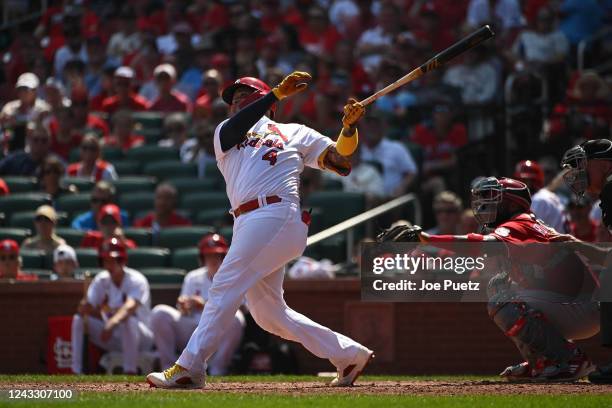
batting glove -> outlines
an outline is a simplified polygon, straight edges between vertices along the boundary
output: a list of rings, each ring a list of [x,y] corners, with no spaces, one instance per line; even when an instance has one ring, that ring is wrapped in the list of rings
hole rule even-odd
[[[277,98],[277,99],[281,100],[289,96],[293,95],[302,91],[308,86],[307,81],[310,81],[312,78],[310,74],[306,72],[295,71],[283,79],[279,85],[272,89],[272,91]]]
[[[346,105],[343,107],[344,115],[342,121],[344,129],[349,129],[353,131],[358,120],[362,117],[365,112],[365,107],[359,102],[353,98],[349,98]]]

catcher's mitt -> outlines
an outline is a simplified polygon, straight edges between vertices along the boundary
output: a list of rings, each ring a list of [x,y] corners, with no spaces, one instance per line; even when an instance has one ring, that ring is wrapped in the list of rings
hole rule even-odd
[[[420,238],[419,236],[422,231],[421,227],[417,225],[397,225],[399,226],[392,227],[383,231],[377,235],[376,239],[378,243],[387,242],[420,242]]]

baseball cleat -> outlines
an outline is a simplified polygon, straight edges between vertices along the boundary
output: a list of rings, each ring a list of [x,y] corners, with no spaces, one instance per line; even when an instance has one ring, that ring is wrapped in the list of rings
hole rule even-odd
[[[499,375],[506,380],[511,382],[518,381],[528,381],[534,378],[531,367],[529,363],[525,361],[519,364],[509,366],[503,371]]]
[[[153,387],[168,389],[193,389],[202,388],[205,383],[205,373],[198,374],[192,373],[175,363],[173,366],[162,372],[155,372],[147,375],[147,381],[150,386]]]
[[[586,354],[579,350],[577,350],[576,355],[571,360],[566,363],[560,364],[551,364],[545,365],[534,379],[535,382],[570,382],[577,381],[582,378],[587,376],[597,369],[595,366],[586,355]]]
[[[332,387],[348,387],[353,386],[355,382],[370,361],[375,357],[374,352],[364,347],[358,354],[358,355],[354,361],[342,369],[343,370],[338,369],[336,378],[333,379],[329,385]]]
[[[600,384],[612,384],[612,363],[602,366],[598,366],[596,370],[589,374],[588,378],[591,383]]]

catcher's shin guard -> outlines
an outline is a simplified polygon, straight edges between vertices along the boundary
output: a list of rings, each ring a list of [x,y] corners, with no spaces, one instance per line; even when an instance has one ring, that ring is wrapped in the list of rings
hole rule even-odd
[[[527,303],[519,300],[513,299],[506,294],[499,294],[492,297],[488,305],[489,315],[496,324],[515,344],[526,361],[534,367],[538,360],[543,358],[550,362],[566,363],[573,357],[575,345],[567,340],[545,317],[542,313],[534,309]]]

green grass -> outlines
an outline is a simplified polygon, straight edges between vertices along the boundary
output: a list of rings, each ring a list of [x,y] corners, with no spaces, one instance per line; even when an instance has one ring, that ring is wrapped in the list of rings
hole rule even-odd
[[[427,396],[352,395],[333,395],[293,396],[238,394],[211,394],[159,391],[154,393],[82,393],[75,400],[58,402],[50,401],[13,401],[3,405],[0,400],[0,406],[13,407],[39,407],[60,406],[86,408],[122,408],[131,407],[190,408],[259,407],[263,408],[342,407],[350,408],[369,407],[403,407],[470,408],[474,407],[519,408],[608,407],[612,404],[612,397],[605,395],[579,395],[549,396],[545,395],[527,396],[455,396],[449,397]]]

